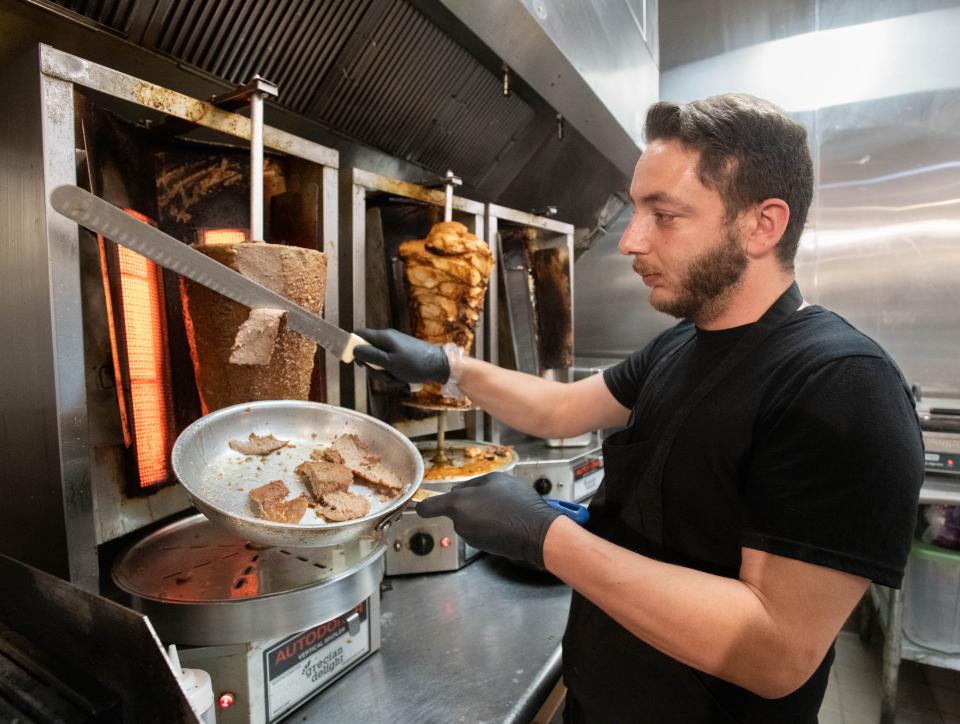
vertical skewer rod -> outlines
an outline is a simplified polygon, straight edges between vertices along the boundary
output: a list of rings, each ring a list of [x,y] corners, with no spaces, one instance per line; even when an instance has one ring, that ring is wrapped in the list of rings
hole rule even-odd
[[[250,225],[251,241],[264,241],[263,222],[263,95],[256,91],[251,95],[250,104],[251,138],[250,143]]]
[[[462,180],[449,169],[444,176],[445,193],[444,214],[444,222],[453,221],[453,192],[454,186],[462,185]],[[438,419],[436,452],[433,459],[434,465],[439,466],[452,463],[445,452],[446,413],[441,412]]]
[[[445,190],[444,221],[452,221],[452,212],[453,192],[452,185],[447,184]]]
[[[268,97],[276,98],[278,94],[277,86],[256,73],[250,81],[238,90],[249,97],[250,111],[250,241],[264,241],[264,193],[263,189],[264,169],[264,100]]]
[[[445,452],[446,413],[441,412],[437,419],[437,436],[436,451],[433,460],[435,466],[449,465],[450,461]]]

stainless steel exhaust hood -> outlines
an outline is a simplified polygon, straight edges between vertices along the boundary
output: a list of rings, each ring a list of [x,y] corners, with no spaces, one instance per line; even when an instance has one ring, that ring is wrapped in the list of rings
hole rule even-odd
[[[475,3],[456,0],[260,0],[251,3],[196,0],[22,0],[110,34],[222,80],[239,85],[256,72],[279,85],[279,106],[347,137],[438,174],[451,167],[464,179],[468,193],[510,206],[558,206],[560,217],[589,228],[611,192],[623,192],[639,151],[637,121],[657,93],[656,40],[657,0],[620,0],[606,4],[509,0]],[[543,188],[535,175],[559,168],[567,178],[577,178],[576,189]],[[503,64],[509,66],[509,94],[504,93]]]

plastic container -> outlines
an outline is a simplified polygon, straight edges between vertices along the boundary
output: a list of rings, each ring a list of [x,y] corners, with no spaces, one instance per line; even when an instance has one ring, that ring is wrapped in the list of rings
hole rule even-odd
[[[199,669],[182,668],[175,644],[168,647],[168,657],[178,681],[196,715],[203,724],[216,724],[216,713],[214,707],[214,698],[211,678],[206,671]]]
[[[917,644],[949,654],[960,653],[960,552],[944,549],[919,541],[913,541],[905,574],[903,590],[904,606],[903,626],[905,635]]]

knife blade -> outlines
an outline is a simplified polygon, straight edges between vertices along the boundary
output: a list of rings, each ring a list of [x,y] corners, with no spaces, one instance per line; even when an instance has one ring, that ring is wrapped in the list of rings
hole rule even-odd
[[[55,210],[79,224],[150,259],[160,265],[213,290],[232,300],[252,309],[280,309],[287,312],[287,327],[313,340],[346,364],[354,361],[354,347],[368,343],[356,334],[349,333],[279,294],[237,272],[157,229],[131,216],[119,208],[76,186],[62,185],[53,190],[50,196],[51,204]]]

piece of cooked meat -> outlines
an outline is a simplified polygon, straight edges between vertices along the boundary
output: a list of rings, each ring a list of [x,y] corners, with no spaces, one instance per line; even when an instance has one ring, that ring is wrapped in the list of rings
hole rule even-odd
[[[228,444],[230,448],[245,455],[267,455],[273,452],[289,445],[289,441],[276,439],[272,434],[261,436],[251,433],[246,441],[231,440]]]
[[[485,457],[486,452],[485,448],[479,447],[470,447],[468,446],[463,449],[464,456],[469,459],[477,459]]]
[[[371,452],[361,440],[354,434],[343,434],[334,439],[330,447],[341,455],[346,467],[365,484],[374,488],[378,491],[394,497],[404,489],[405,485],[398,475],[382,463],[379,456]]]
[[[308,500],[302,495],[290,500],[284,500],[290,492],[286,485],[279,479],[253,489],[248,493],[252,507],[257,517],[276,522],[299,523],[306,511]]]
[[[249,496],[252,502],[256,504],[261,504],[270,500],[277,500],[285,498],[290,492],[282,480],[276,480],[255,488],[249,492]]]
[[[305,514],[309,502],[305,495],[301,495],[289,500],[269,500],[264,502],[262,506],[263,513],[261,517],[274,522],[293,523],[299,523]]]
[[[330,463],[343,464],[343,458],[337,451],[331,448],[317,448],[311,451],[311,457],[313,460],[330,462]]]
[[[353,481],[353,473],[344,465],[331,462],[310,460],[304,462],[295,468],[295,472],[300,475],[308,491],[316,500],[320,500],[325,494],[339,490],[346,492]]]
[[[370,503],[363,497],[347,491],[333,491],[324,495],[321,503],[315,508],[327,521],[340,522],[365,517],[370,511]]]

